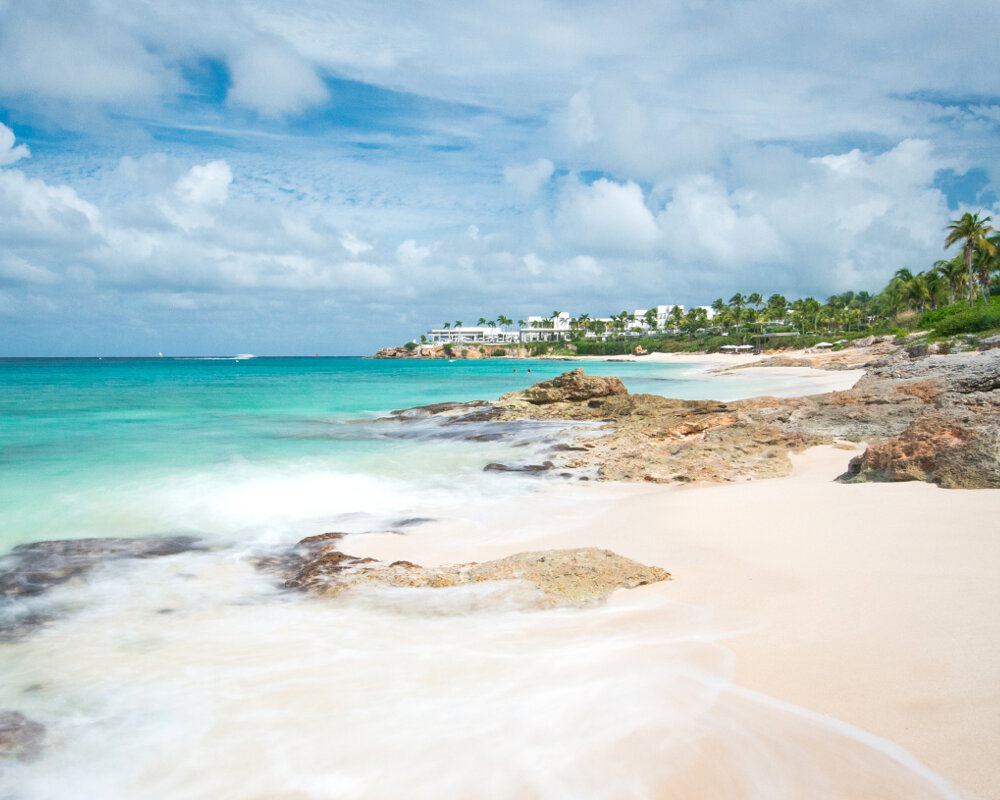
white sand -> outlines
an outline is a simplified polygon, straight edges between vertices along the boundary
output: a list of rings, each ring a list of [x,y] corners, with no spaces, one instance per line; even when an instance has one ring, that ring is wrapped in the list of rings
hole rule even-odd
[[[717,486],[675,488],[634,485],[555,485],[498,519],[440,521],[407,535],[354,537],[349,552],[430,564],[489,559],[519,551],[559,547],[601,546],[672,571],[674,581],[632,591],[662,593],[673,600],[705,609],[713,621],[731,626],[738,684],[846,722],[903,746],[934,771],[985,798],[1000,798],[1000,538],[1000,491],[947,491],[923,483],[842,485],[831,480],[844,470],[851,453],[824,446],[797,458],[794,475],[783,479]],[[630,592],[617,592],[611,603],[626,603]]]

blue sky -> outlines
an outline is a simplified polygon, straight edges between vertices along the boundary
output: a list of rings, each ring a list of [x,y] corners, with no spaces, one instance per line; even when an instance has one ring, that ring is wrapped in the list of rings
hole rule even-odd
[[[941,257],[945,224],[966,209],[1000,216],[1000,81],[994,37],[1000,18],[996,3],[968,2],[959,16],[940,2],[636,2],[624,12],[597,2],[409,3],[252,0],[240,2],[0,1],[0,355],[299,354],[358,354],[408,339],[446,320],[568,311],[601,315],[658,303],[702,304],[739,290],[825,297],[849,289],[878,290],[901,265],[920,271]]]

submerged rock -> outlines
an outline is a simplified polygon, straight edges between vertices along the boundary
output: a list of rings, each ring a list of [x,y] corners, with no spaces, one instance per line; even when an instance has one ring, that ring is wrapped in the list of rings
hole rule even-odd
[[[66,611],[43,601],[41,605],[33,600],[54,588],[75,579],[81,579],[98,566],[113,561],[162,557],[204,548],[196,537],[184,536],[167,537],[95,538],[36,542],[17,546],[7,555],[0,557],[0,642],[17,641],[34,632]]]
[[[0,710],[0,758],[15,758],[21,760],[32,760],[40,755],[45,734],[45,726],[28,718],[20,712],[7,710]]]
[[[403,560],[387,564],[368,558],[354,557],[329,546],[305,559],[300,567],[288,576],[285,586],[321,595],[335,595],[360,587],[441,588],[488,581],[518,580],[527,582],[540,592],[542,605],[557,605],[587,603],[602,600],[617,588],[632,588],[669,579],[669,573],[660,568],[643,565],[607,550],[588,548],[521,553],[493,561],[427,568]]]
[[[144,559],[177,554],[203,548],[198,539],[190,536],[172,536],[168,537],[94,538],[34,542],[14,547],[9,554],[0,558],[0,594],[10,597],[38,595],[73,578],[82,576],[100,564],[119,559]]]

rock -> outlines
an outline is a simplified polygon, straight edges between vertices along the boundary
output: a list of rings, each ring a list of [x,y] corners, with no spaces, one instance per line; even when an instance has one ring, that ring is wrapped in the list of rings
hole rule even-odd
[[[541,464],[513,465],[509,465],[498,463],[489,463],[484,467],[484,471],[491,472],[540,473],[550,471],[555,468],[553,461],[546,461]]]
[[[994,419],[990,424],[983,424],[970,415],[943,414],[934,410],[917,418],[899,435],[868,447],[863,454],[852,459],[842,481],[848,482],[928,480],[944,488],[1000,488],[1000,420]]]
[[[42,724],[29,719],[19,712],[7,710],[0,710],[0,758],[15,758],[21,760],[33,760],[40,755],[45,734],[45,728]]]
[[[983,352],[995,349],[1000,349],[1000,335],[997,335],[980,340],[977,346],[979,351]]]
[[[889,479],[884,460],[902,459],[907,465],[896,474],[917,476],[950,487],[994,486],[993,430],[1000,430],[1000,350],[909,357],[901,348],[886,352],[887,344],[877,344],[877,348],[856,352],[852,362],[841,362],[843,352],[825,356],[829,369],[864,364],[866,373],[851,390],[807,397],[780,399],[763,397],[728,403],[677,400],[651,395],[631,395],[603,379],[590,379],[579,370],[477,407],[457,405],[441,412],[449,425],[460,425],[472,415],[498,422],[533,420],[585,422],[591,424],[577,439],[578,446],[551,451],[553,470],[586,472],[603,480],[662,482],[721,482],[783,476],[791,471],[790,453],[837,441],[868,442],[873,448],[865,468],[858,466],[857,479]],[[957,452],[931,469],[916,468],[922,457],[914,449],[920,439],[929,437],[935,424],[940,426],[942,447],[959,435],[977,455],[962,468]],[[917,427],[903,435],[916,419],[929,414]],[[594,436],[594,423],[604,425],[603,436]]]
[[[579,402],[616,395],[627,395],[627,389],[618,377],[587,376],[583,369],[578,368],[547,381],[538,383],[524,391],[522,395],[530,404],[539,405],[564,402]]]
[[[172,555],[195,550],[204,549],[197,538],[188,536],[164,537],[100,538],[42,541],[17,546],[7,555],[0,558],[0,594],[11,597],[38,595],[75,577],[83,576],[98,565],[109,561],[125,559],[142,559]]]
[[[907,347],[906,349],[907,355],[911,358],[917,358],[925,356],[928,354],[928,346],[926,342],[918,342]]]
[[[617,588],[632,588],[669,579],[671,575],[661,568],[645,566],[607,550],[588,548],[521,553],[493,561],[428,568],[405,561],[396,561],[389,565],[370,559],[361,559],[330,548],[309,559],[299,571],[288,577],[285,586],[322,595],[335,595],[360,587],[441,588],[488,581],[513,580],[526,581],[541,593],[541,605],[560,605],[590,603],[602,600]]]

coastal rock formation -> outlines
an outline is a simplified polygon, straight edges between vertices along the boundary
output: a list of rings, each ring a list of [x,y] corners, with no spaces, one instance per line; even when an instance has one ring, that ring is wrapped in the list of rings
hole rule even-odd
[[[598,398],[627,394],[627,389],[618,377],[587,376],[583,369],[578,368],[550,380],[540,382],[519,393],[529,404],[538,405],[567,402],[580,402]]]
[[[489,581],[526,581],[540,593],[540,605],[560,605],[588,603],[603,600],[617,588],[632,588],[669,579],[669,573],[660,568],[646,566],[606,550],[589,548],[521,553],[493,561],[435,567],[423,567],[403,560],[387,564],[368,558],[358,558],[340,551],[337,545],[327,543],[319,548],[313,547],[293,566],[288,563],[277,565],[277,572],[285,578],[285,587],[326,596],[335,595],[361,587],[442,588]]]
[[[119,559],[144,559],[187,552],[201,547],[197,539],[189,536],[106,538],[92,538],[35,542],[14,547],[9,554],[0,558],[0,595],[12,597],[40,594],[73,578],[82,576],[100,564]]]
[[[901,434],[869,447],[862,455],[852,459],[843,480],[847,482],[916,480],[932,482],[944,488],[1000,488],[1000,418],[987,425],[979,424],[969,415],[958,416],[932,412],[917,418]]]
[[[0,710],[0,759],[15,758],[21,760],[32,760],[40,754],[45,734],[45,728],[42,724],[29,719],[21,712],[6,710]]]
[[[82,578],[98,566],[109,562],[131,559],[145,559],[171,555],[203,548],[198,539],[188,536],[165,537],[101,538],[44,541],[16,546],[10,553],[0,559],[0,641],[15,641],[34,632],[55,616],[57,610],[50,605],[41,609],[26,601],[70,581]]]
[[[917,398],[924,403],[920,412],[903,430],[870,445],[863,455],[853,458],[843,479],[848,482],[917,480],[933,482],[945,488],[1000,488],[1000,351],[991,350],[980,355],[969,353],[946,356],[929,356],[913,362],[901,361],[886,365],[875,372],[882,377],[890,379],[898,393]]]
[[[42,742],[45,738],[45,726],[40,723],[29,719],[19,711],[8,711],[0,710],[0,759],[7,758],[15,758],[21,761],[30,761],[38,757],[42,750]]]
[[[998,457],[996,431],[1000,431],[1000,350],[910,357],[897,346],[887,353],[883,343],[875,350],[852,349],[850,366],[865,365],[866,373],[851,390],[799,398],[763,397],[734,402],[684,401],[649,395],[632,395],[607,379],[589,377],[576,370],[488,404],[458,405],[427,413],[440,415],[451,425],[467,419],[509,421],[530,419],[602,422],[608,426],[605,436],[594,437],[592,429],[575,446],[552,453],[553,470],[562,475],[566,469],[596,471],[600,479],[660,482],[724,482],[785,475],[792,469],[788,453],[840,441],[871,443],[870,451],[853,465],[847,480],[928,480],[949,487],[977,488],[997,485]],[[842,369],[845,362],[839,359],[828,366]]]

